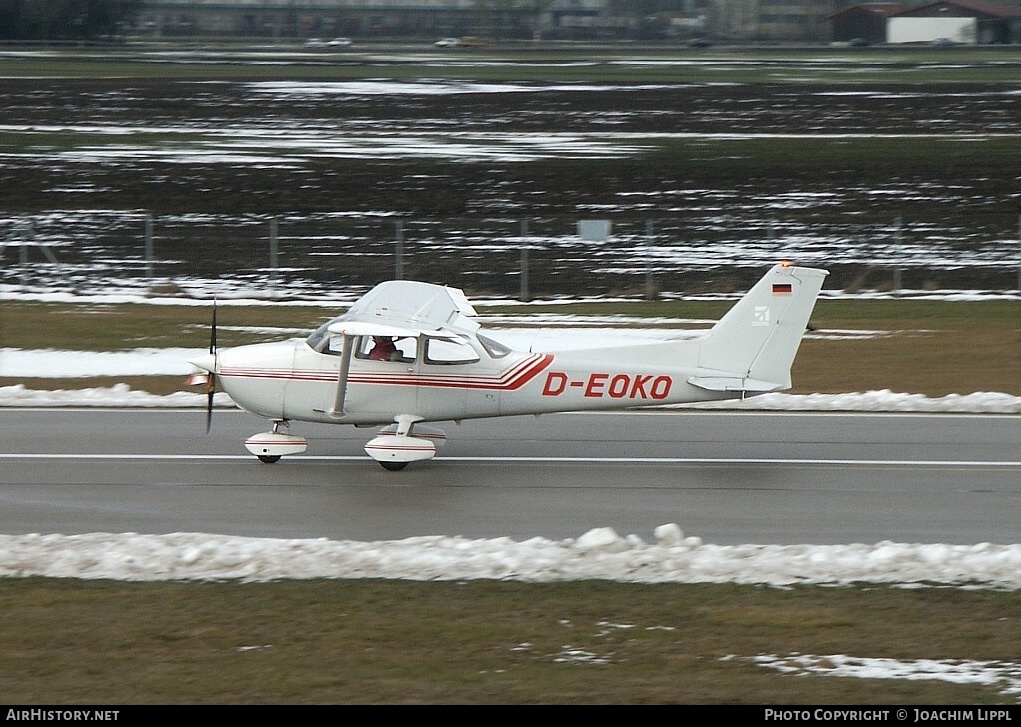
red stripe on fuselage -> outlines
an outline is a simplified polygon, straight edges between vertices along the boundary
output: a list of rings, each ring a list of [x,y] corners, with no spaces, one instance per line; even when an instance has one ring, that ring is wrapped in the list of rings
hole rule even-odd
[[[432,372],[424,373],[350,372],[348,379],[349,384],[416,386],[440,388],[455,388],[479,390],[517,390],[529,382],[550,365],[554,358],[552,354],[535,354],[524,359],[497,375],[443,374]],[[239,367],[225,367],[217,374],[223,378],[262,379],[289,381],[310,381],[335,382],[338,376],[331,371],[275,369],[262,369]]]

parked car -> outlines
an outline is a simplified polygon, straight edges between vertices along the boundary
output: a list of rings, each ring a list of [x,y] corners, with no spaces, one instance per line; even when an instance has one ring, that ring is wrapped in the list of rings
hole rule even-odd
[[[459,38],[447,37],[435,42],[434,46],[440,48],[460,48],[481,47],[485,45],[485,41],[480,38],[472,36],[464,36]]]
[[[949,47],[958,45],[957,41],[946,37],[937,38],[932,40],[930,44],[937,47]]]
[[[352,42],[350,38],[343,37],[339,37],[331,40],[327,43],[328,46],[333,47],[346,47],[352,45]]]
[[[866,38],[860,37],[856,37],[847,42],[850,47],[867,47],[871,44]]]

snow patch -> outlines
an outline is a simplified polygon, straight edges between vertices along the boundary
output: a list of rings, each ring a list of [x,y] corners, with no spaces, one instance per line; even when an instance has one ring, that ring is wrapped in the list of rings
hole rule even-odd
[[[461,537],[423,536],[394,541],[361,542],[320,539],[271,539],[195,533],[175,533],[164,535],[93,533],[77,535],[48,534],[0,535],[0,576],[105,579],[129,581],[228,579],[246,581],[323,578],[379,578],[417,580],[493,579],[538,582],[595,579],[640,583],[738,583],[782,587],[798,584],[847,585],[861,583],[897,585],[940,585],[1011,589],[1021,588],[1021,545],[964,545],[892,543],[836,545],[704,545],[699,538],[685,538],[676,523],[657,527],[655,543],[647,544],[636,535],[620,536],[611,528],[595,528],[577,538],[557,541],[537,537],[521,542],[505,538],[471,540]]]

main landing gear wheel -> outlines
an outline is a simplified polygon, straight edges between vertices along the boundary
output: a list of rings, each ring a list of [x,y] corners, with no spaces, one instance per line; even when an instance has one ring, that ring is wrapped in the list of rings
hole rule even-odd
[[[364,448],[368,455],[389,471],[400,471],[411,462],[431,459],[436,453],[437,443],[442,444],[446,436],[439,430],[422,425],[422,430],[425,437],[412,436],[415,425],[423,418],[416,415],[397,415],[395,419],[395,423],[385,427],[377,432],[377,436],[368,442]]]
[[[263,463],[270,464],[278,462],[285,455],[300,454],[305,452],[307,448],[307,442],[304,438],[284,433],[280,429],[288,429],[287,422],[283,420],[274,421],[272,431],[254,435],[245,441],[245,448]]]
[[[385,469],[389,471],[400,471],[408,466],[409,462],[395,461],[380,461],[379,464]]]

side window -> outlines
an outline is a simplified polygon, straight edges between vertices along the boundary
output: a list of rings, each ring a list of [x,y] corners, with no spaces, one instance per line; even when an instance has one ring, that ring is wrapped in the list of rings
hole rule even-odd
[[[361,359],[365,359],[369,358],[369,354],[373,347],[372,337],[362,336],[356,340],[355,353],[355,357]]]
[[[418,339],[413,337],[402,338],[362,336],[357,339],[355,346],[355,357],[360,359],[411,363],[416,360]]]
[[[480,358],[476,351],[468,344],[462,342],[431,338],[426,341],[425,356],[425,364],[444,365],[466,364],[478,362]]]
[[[330,355],[335,355],[340,356],[343,352],[343,336],[329,336],[327,342],[327,347],[324,352]]]

